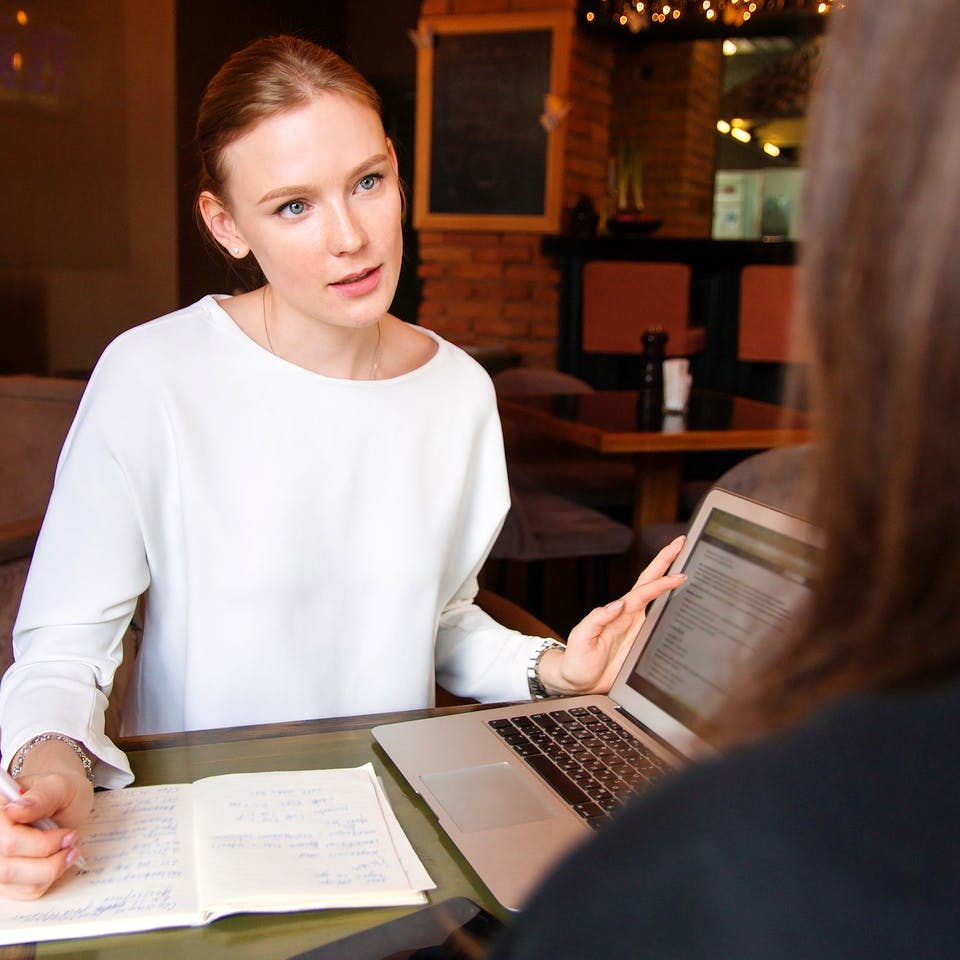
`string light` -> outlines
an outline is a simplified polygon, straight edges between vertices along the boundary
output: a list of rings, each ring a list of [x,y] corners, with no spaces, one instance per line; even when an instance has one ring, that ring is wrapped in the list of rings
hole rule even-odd
[[[604,19],[628,28],[635,33],[653,24],[701,19],[709,24],[735,28],[749,22],[754,17],[767,14],[783,16],[808,14],[825,15],[844,6],[843,0],[672,0],[668,2],[635,0],[584,0],[581,6],[586,22],[599,27]]]

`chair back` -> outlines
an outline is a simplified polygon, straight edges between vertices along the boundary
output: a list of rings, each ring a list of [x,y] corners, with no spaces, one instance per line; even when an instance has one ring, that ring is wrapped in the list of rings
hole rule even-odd
[[[812,461],[813,444],[804,444],[774,448],[751,455],[726,471],[716,482],[716,486],[808,520],[812,513],[812,491],[810,469]]]
[[[556,393],[569,393],[580,394],[594,392],[594,388],[585,381],[571,374],[549,368],[533,367],[513,367],[499,372],[492,377],[497,394],[502,396],[541,395]]]
[[[690,296],[691,268],[688,264],[664,262],[602,261],[587,262],[583,269],[583,292],[581,342],[585,352],[613,354],[641,354],[642,336],[647,329],[662,328],[667,334],[667,356],[687,356],[704,348],[705,336],[703,327],[690,327]]]
[[[745,266],[741,272],[738,335],[738,359],[745,362],[804,363],[811,359],[810,339],[795,320],[795,297],[796,267],[792,265],[766,265],[755,264]]]

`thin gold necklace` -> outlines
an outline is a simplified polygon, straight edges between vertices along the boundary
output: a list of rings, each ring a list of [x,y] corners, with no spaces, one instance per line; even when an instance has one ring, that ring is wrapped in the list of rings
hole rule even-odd
[[[377,338],[373,354],[367,379],[376,381],[381,357],[382,337],[381,321],[377,320]],[[274,356],[279,357],[271,341],[267,319],[266,298],[266,291],[267,287],[265,284],[262,288],[261,302],[262,306],[262,316],[264,332],[268,347],[270,351]]]

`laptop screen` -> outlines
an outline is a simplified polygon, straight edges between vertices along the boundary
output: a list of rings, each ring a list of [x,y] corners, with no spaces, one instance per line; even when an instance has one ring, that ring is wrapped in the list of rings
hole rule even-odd
[[[748,659],[754,663],[771,654],[793,629],[797,614],[809,597],[820,551],[815,546],[714,507],[684,566],[687,582],[671,594],[626,684],[690,728],[717,710],[727,698],[740,666]]]

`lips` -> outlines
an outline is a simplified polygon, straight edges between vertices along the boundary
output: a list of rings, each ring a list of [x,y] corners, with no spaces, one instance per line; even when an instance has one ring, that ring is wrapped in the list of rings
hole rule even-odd
[[[376,287],[380,279],[381,267],[378,266],[345,276],[336,282],[331,283],[330,287],[347,296],[359,296],[370,292]]]

